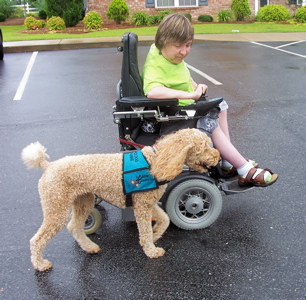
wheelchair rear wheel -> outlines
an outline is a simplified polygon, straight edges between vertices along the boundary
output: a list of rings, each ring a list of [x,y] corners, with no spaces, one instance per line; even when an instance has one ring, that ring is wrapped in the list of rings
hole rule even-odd
[[[209,226],[217,219],[221,212],[222,206],[222,196],[220,190],[213,184],[205,180],[197,179],[188,179],[175,186],[169,195],[165,205],[165,209],[172,223],[178,227],[185,230],[192,230],[201,229]]]
[[[94,207],[89,214],[87,220],[86,219],[83,229],[84,227],[85,234],[87,234],[87,235],[95,233],[102,223],[102,217],[100,212],[98,209]]]

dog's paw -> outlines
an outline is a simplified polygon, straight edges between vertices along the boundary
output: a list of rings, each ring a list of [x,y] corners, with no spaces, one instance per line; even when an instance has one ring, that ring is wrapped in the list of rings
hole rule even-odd
[[[51,262],[47,260],[43,260],[42,263],[41,263],[34,265],[34,268],[39,271],[42,272],[46,271],[52,268],[52,264]]]
[[[84,246],[82,246],[82,248],[85,252],[94,254],[100,252],[101,250],[101,248],[96,244],[92,243],[92,244]]]
[[[163,256],[165,254],[165,250],[164,249],[159,247],[155,247],[155,248],[149,251],[147,251],[145,252],[148,257],[153,258],[157,258]]]

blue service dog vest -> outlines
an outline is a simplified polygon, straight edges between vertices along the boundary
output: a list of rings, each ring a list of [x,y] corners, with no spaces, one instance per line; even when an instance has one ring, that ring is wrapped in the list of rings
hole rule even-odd
[[[122,177],[123,189],[125,195],[131,194],[137,192],[141,192],[159,188],[158,187],[158,184],[153,175],[149,172],[150,166],[143,154],[141,150],[133,152],[125,153],[123,155],[123,173]]]

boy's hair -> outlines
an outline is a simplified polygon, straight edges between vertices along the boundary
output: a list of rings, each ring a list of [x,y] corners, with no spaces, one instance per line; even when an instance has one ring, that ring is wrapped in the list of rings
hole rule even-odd
[[[155,46],[160,50],[169,42],[182,44],[190,40],[194,41],[194,29],[191,23],[187,17],[182,14],[169,14],[164,17],[159,26],[155,38]]]

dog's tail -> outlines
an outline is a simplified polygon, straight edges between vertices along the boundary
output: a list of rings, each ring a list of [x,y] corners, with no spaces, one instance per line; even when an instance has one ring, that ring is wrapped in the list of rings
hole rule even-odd
[[[47,149],[42,145],[38,142],[34,143],[32,143],[26,147],[22,150],[21,157],[25,164],[29,169],[34,168],[41,168],[45,170],[48,166],[49,166],[50,162],[46,160],[49,159],[49,155],[46,152]]]

